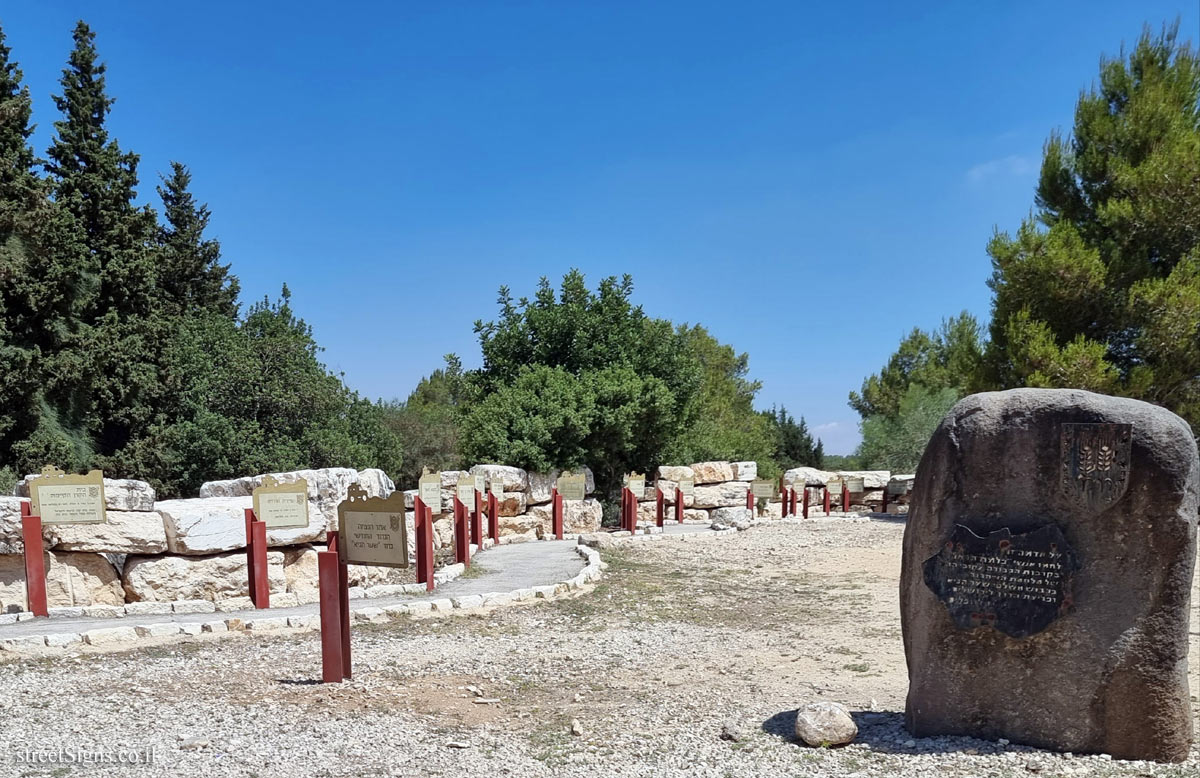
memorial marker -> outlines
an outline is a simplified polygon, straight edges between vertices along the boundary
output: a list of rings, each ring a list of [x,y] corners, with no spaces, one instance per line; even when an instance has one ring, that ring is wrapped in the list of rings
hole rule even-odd
[[[586,479],[583,473],[576,474],[566,471],[557,479],[557,490],[564,500],[584,500],[586,496]]]
[[[695,484],[694,479],[684,479],[677,482],[678,484],[678,489],[682,495],[682,496],[687,497],[694,495],[694,486]]]
[[[440,514],[442,510],[441,477],[439,473],[432,473],[425,469],[419,480],[418,489],[419,497],[425,505],[434,514]]]
[[[389,498],[369,497],[356,482],[350,486],[347,499],[338,504],[339,550],[345,563],[404,568],[409,567],[409,552],[404,493],[396,490]]]
[[[482,472],[474,474],[474,480],[475,490],[481,494],[486,494],[488,490],[486,474]]]
[[[640,501],[644,497],[645,485],[645,474],[631,473],[626,478],[626,486],[634,495],[635,499]]]
[[[461,503],[469,510],[473,509],[476,487],[473,479],[469,474],[465,473],[460,475],[456,488],[456,495]]]
[[[258,520],[264,522],[266,529],[296,528],[309,526],[307,481],[301,478],[291,482],[278,482],[271,474],[263,477],[262,484],[254,489],[252,493],[253,511]]]
[[[107,522],[104,493],[103,476],[101,470],[91,470],[85,475],[66,474],[61,470],[51,465],[46,465],[37,478],[29,482],[33,515],[40,516],[42,524],[82,524],[103,523]]]
[[[775,495],[775,483],[770,480],[754,480],[751,485],[752,492],[755,499],[762,499],[771,500]]]

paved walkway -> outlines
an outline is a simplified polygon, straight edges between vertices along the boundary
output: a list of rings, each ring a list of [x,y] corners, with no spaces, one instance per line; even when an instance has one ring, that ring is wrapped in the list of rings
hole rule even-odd
[[[432,592],[419,595],[403,595],[351,600],[352,607],[384,607],[413,602],[462,597],[551,585],[573,578],[583,569],[586,561],[575,552],[576,540],[536,541],[496,546],[472,556],[472,574],[441,584]],[[131,615],[115,618],[37,618],[0,626],[0,639],[11,639],[31,635],[69,634],[104,628],[172,623],[195,624],[228,619],[248,619],[313,615],[319,613],[319,604],[312,603],[293,607],[186,614],[151,614]],[[673,525],[664,526],[664,534],[675,535],[711,532],[707,525]]]

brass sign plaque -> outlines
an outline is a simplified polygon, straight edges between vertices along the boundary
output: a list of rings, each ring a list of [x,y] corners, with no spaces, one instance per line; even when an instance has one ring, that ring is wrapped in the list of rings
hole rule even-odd
[[[396,491],[388,498],[369,498],[357,484],[351,484],[347,499],[338,505],[339,552],[345,563],[407,568],[409,564],[407,527],[403,492]]]
[[[441,478],[440,473],[431,473],[426,469],[419,480],[418,496],[434,515],[442,512],[441,495]]]
[[[309,524],[308,513],[307,481],[302,478],[290,483],[281,483],[268,474],[260,486],[254,489],[252,493],[254,513],[258,520],[263,521],[268,529],[273,529],[305,527]]]
[[[694,479],[687,479],[678,481],[678,488],[684,497],[693,496],[694,492]]]
[[[581,500],[585,499],[586,485],[586,479],[584,473],[574,474],[568,471],[562,474],[557,480],[557,490],[564,500]]]
[[[865,479],[862,477],[846,477],[846,483],[847,489],[852,493],[859,494],[863,493],[865,489]]]
[[[772,499],[775,495],[775,483],[770,480],[756,480],[751,483],[751,488],[753,495],[756,499]]]
[[[1093,511],[1101,511],[1109,507],[1123,496],[1128,486],[1132,425],[1113,423],[1066,423],[1061,425],[1062,489],[1067,496],[1081,502]]]
[[[644,495],[645,485],[645,478],[644,474],[630,473],[626,478],[626,487],[635,495],[638,500],[642,499]]]
[[[840,494],[842,490],[842,481],[839,479],[828,481],[825,488],[832,494]]]
[[[491,493],[499,499],[503,498],[504,494],[503,483],[499,478],[490,482],[489,487]]]
[[[473,509],[475,497],[475,482],[473,477],[468,473],[461,473],[456,488],[456,494],[459,501],[470,509]]]
[[[46,465],[37,478],[29,482],[33,515],[40,516],[43,524],[86,524],[106,522],[103,476],[101,470],[91,470],[85,475],[66,474],[52,465]]]
[[[488,490],[486,475],[481,472],[474,474],[474,485],[476,491],[482,494],[486,494]]]

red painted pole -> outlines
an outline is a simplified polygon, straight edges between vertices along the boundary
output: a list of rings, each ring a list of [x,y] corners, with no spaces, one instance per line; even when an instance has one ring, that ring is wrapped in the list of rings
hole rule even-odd
[[[802,503],[803,513],[803,519],[809,519],[809,492],[806,483],[803,489],[803,499]]]
[[[752,490],[753,489],[748,489],[746,499],[746,505],[747,509],[751,511],[752,517],[754,510],[755,506],[755,502]]]
[[[675,493],[675,515],[677,523],[682,524],[684,521],[684,496],[681,490],[677,486]]]
[[[656,525],[659,527],[663,527],[664,523],[664,495],[661,489],[656,487]]]
[[[266,609],[270,607],[268,578],[267,573],[267,549],[266,526],[264,521],[254,520],[251,525],[253,541],[254,569],[254,585],[252,599],[256,609]]]
[[[41,517],[31,515],[31,503],[23,500],[20,504],[21,512],[22,538],[24,549],[24,562],[26,577],[27,608],[37,617],[48,617],[48,609],[45,574],[45,560],[44,555]]]
[[[469,536],[467,523],[468,521],[466,504],[465,506],[455,494],[453,506],[454,526],[455,560],[466,566],[470,566]]]
[[[338,553],[338,575],[337,580],[340,618],[341,650],[343,679],[349,679],[351,675],[350,624],[350,611],[348,593],[348,571],[347,564],[340,552],[340,531],[330,531],[327,536],[327,550]]]
[[[842,513],[848,512],[849,498],[849,491],[847,485],[843,480],[842,491]]]
[[[340,561],[338,553],[333,551],[318,552],[319,594],[322,656],[322,682],[327,683],[340,682],[344,680],[343,642],[339,574]]]
[[[789,509],[790,501],[789,490],[781,485],[781,518],[787,518]]]
[[[564,497],[555,489],[553,493],[553,528],[556,540],[564,540]]]
[[[489,533],[494,543],[499,543],[498,501],[496,497],[493,493],[489,492],[488,500]]]
[[[886,484],[883,491],[882,502],[882,508],[881,512],[885,514],[888,512],[888,492]]]
[[[426,583],[428,590],[432,591],[434,587],[432,572],[433,568],[432,527],[432,515],[431,510],[418,496],[414,504],[414,511],[416,542],[416,583]]]
[[[425,532],[423,540],[424,554],[424,572],[423,581],[427,587],[427,591],[433,591],[435,587],[434,566],[433,535],[434,531],[432,510],[430,506],[423,506]]]
[[[254,512],[252,508],[246,508],[244,513],[245,521],[246,547],[248,580],[248,592],[252,600],[255,595],[255,564],[254,543],[252,527],[253,523],[256,519]]]
[[[472,542],[477,546],[477,550],[482,550],[483,547],[482,542],[482,525],[481,502],[480,493],[476,490],[474,493],[474,511],[472,515],[471,534]]]
[[[830,512],[831,508],[831,497],[830,492],[828,486],[823,488],[824,494],[823,502],[824,508],[824,512],[827,516]]]

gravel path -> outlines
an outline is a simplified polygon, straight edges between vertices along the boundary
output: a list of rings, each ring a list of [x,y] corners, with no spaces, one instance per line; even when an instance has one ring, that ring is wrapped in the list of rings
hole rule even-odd
[[[1057,754],[967,738],[911,739],[901,726],[906,681],[897,610],[900,522],[819,519],[802,525],[778,525],[727,535],[628,544],[604,554],[611,567],[600,584],[576,597],[479,613],[353,627],[355,679],[340,685],[319,685],[319,639],[317,634],[203,637],[119,654],[74,654],[2,664],[0,775],[47,775],[590,776],[950,776],[954,778],[1076,776],[1152,776],[1192,778],[1200,774],[1200,751],[1183,765],[1161,765]],[[855,712],[861,735],[847,748],[826,750],[801,747],[790,738],[796,706],[819,698],[844,702]],[[154,765],[29,765],[25,748],[155,748]]]

